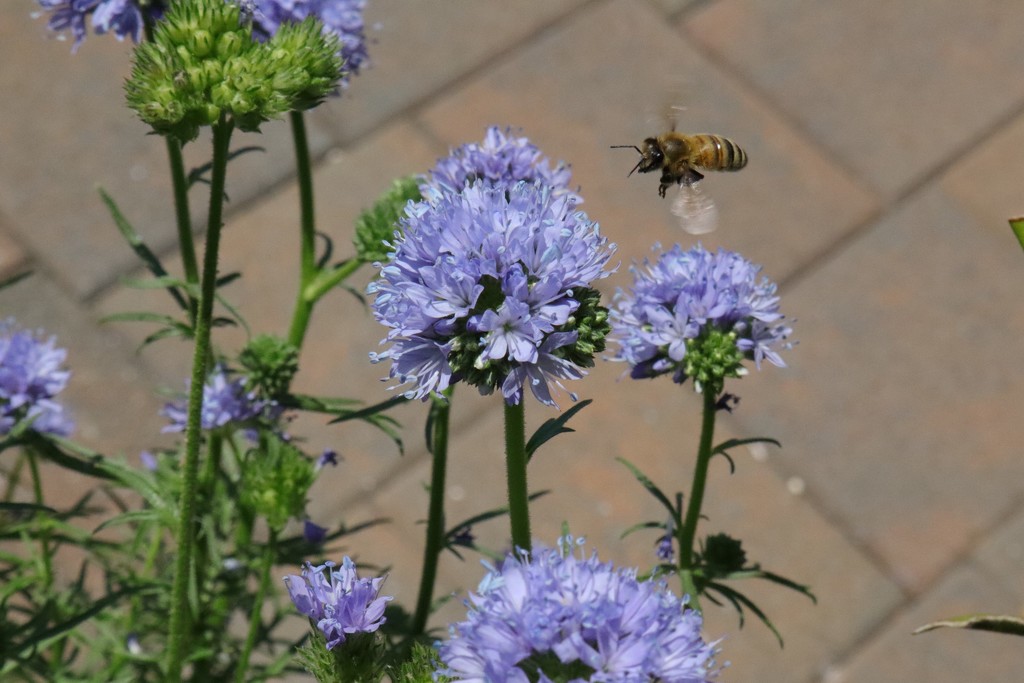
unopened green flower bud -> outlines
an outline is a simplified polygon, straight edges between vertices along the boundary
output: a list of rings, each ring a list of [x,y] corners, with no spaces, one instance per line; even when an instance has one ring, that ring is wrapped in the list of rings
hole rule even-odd
[[[367,263],[387,260],[388,248],[385,243],[393,239],[395,232],[398,228],[398,222],[409,202],[417,202],[422,199],[417,179],[412,176],[395,180],[392,185],[374,204],[370,209],[363,211],[357,219],[354,237],[354,243],[357,255],[360,260]]]
[[[241,492],[241,502],[256,514],[265,517],[270,528],[275,531],[281,531],[289,519],[303,517],[309,489],[315,479],[315,464],[294,446],[278,438],[270,437],[265,440],[265,448],[258,452],[251,453],[243,473]]]
[[[212,53],[214,45],[214,38],[208,30],[200,29],[193,34],[190,46],[192,55],[199,58],[204,58]]]
[[[289,386],[299,367],[298,361],[299,349],[282,338],[271,335],[261,335],[252,339],[239,355],[239,361],[246,369],[249,380],[246,386],[251,386],[265,398],[277,399],[287,393]]]

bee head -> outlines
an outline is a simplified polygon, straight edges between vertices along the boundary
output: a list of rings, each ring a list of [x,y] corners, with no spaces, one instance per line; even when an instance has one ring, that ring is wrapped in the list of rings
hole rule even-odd
[[[641,158],[634,170],[643,173],[649,172],[662,168],[664,161],[664,154],[656,138],[650,137],[645,139],[639,151]]]
[[[643,149],[635,145],[615,145],[610,148],[629,148],[633,149],[640,155],[640,159],[627,176],[631,176],[634,172],[647,172],[660,167],[663,157],[655,138],[646,138],[643,144]],[[653,157],[656,153],[657,157]]]

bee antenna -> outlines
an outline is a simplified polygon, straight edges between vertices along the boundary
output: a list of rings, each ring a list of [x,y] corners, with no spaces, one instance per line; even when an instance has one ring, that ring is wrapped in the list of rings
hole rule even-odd
[[[634,145],[614,145],[609,148],[632,148],[639,154],[641,158],[638,162],[626,177],[630,177],[640,166],[643,161],[643,153],[638,146]]]

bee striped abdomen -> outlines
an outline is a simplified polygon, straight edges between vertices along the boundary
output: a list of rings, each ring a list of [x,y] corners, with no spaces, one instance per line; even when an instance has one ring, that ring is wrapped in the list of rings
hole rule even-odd
[[[691,157],[691,163],[704,169],[718,171],[736,171],[745,167],[747,163],[747,155],[739,146],[727,138],[712,134],[698,134],[691,137],[697,144],[695,152]]]

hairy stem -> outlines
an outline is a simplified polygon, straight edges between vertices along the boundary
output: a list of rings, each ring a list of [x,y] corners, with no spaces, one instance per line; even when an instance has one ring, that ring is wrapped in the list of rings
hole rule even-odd
[[[201,415],[203,392],[210,353],[210,333],[217,269],[228,152],[233,125],[223,118],[213,128],[213,153],[207,235],[195,336],[193,362],[185,437],[185,454],[182,466],[182,483],[177,534],[177,555],[174,571],[168,645],[166,655],[166,678],[173,681],[180,680],[187,647],[187,635],[191,620],[188,601],[188,589],[195,543],[201,434]]]
[[[513,548],[531,551],[531,536],[528,503],[527,469],[527,461],[525,445],[525,421],[523,400],[515,405],[505,404],[505,429],[508,500]]]
[[[679,554],[679,566],[685,591],[690,594],[690,606],[699,611],[700,607],[698,593],[693,576],[694,545],[704,494],[709,464],[711,455],[716,412],[717,395],[706,386],[703,395],[704,401],[701,434],[687,511],[682,527],[678,530]]]
[[[418,635],[424,633],[431,607],[439,557],[444,548],[445,532],[444,497],[447,462],[447,453],[451,388],[445,392],[445,398],[434,397],[431,407],[432,432],[431,447],[433,461],[423,567],[416,609],[412,624],[411,635]]]

